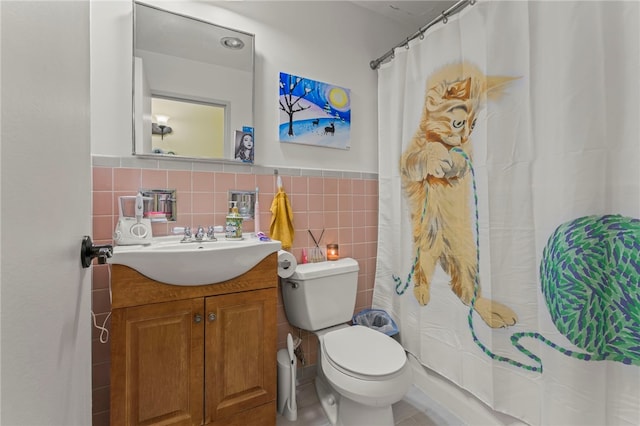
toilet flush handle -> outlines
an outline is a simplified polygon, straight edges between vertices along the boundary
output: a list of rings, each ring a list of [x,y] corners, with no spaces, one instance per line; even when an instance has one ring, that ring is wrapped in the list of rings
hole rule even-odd
[[[297,289],[299,287],[299,283],[295,281],[289,280],[287,280],[287,283],[290,284],[293,289]]]

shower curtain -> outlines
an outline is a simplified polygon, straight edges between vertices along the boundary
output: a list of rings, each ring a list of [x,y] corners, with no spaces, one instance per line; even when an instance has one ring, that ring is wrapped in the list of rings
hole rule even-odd
[[[636,2],[478,2],[427,31],[423,39],[418,38],[395,50],[394,59],[379,68],[379,239],[373,306],[387,310],[398,323],[402,345],[422,363],[471,393],[492,408],[536,425],[599,425],[640,424],[640,146],[640,4]]]

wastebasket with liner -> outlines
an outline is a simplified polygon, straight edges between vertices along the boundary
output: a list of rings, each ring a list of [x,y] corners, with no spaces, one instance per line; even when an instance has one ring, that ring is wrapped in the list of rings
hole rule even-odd
[[[383,333],[389,336],[397,335],[398,329],[396,324],[386,311],[379,309],[365,309],[354,315],[352,319],[353,324],[365,326]]]

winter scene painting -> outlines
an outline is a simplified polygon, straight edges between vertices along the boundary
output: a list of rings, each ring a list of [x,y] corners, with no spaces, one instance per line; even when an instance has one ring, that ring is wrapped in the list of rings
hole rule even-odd
[[[279,103],[280,115],[279,138],[280,142],[302,144],[342,149],[350,149],[350,122],[351,118],[350,101],[350,90],[338,86],[280,72]]]

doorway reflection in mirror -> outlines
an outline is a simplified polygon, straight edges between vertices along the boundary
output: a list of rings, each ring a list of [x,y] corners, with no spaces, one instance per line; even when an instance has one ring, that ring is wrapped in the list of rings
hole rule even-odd
[[[198,101],[152,96],[151,101],[151,114],[156,120],[152,125],[152,153],[200,158],[204,157],[211,158],[224,158],[225,122],[225,112],[226,106]],[[162,116],[166,117],[171,125],[161,130]]]

